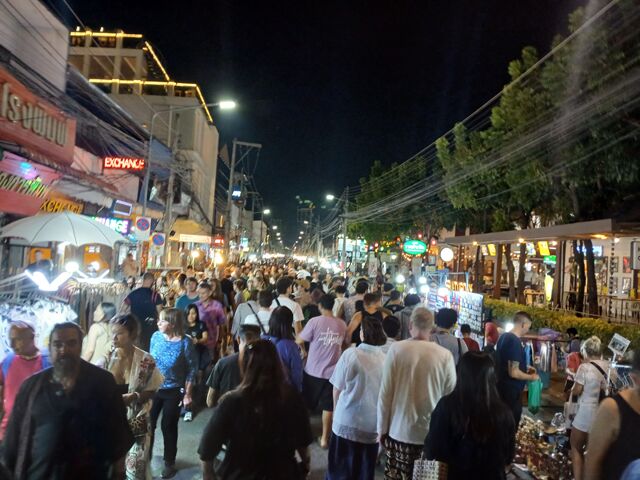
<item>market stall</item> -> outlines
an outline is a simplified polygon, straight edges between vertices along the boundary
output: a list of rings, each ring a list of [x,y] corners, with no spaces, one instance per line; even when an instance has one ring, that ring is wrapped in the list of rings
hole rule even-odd
[[[10,350],[8,330],[12,321],[22,321],[33,326],[36,333],[36,344],[41,348],[46,348],[49,333],[54,324],[64,321],[76,321],[86,330],[90,327],[95,306],[99,303],[107,301],[119,305],[126,294],[126,287],[109,277],[110,270],[106,269],[98,274],[90,269],[83,271],[75,258],[54,258],[55,269],[50,263],[32,264],[23,273],[0,280],[0,360]],[[44,214],[19,220],[1,228],[0,237],[16,237],[24,239],[31,246],[45,243],[64,244],[74,247],[81,247],[88,244],[112,247],[127,240],[112,229],[91,218],[67,212],[52,214]]]

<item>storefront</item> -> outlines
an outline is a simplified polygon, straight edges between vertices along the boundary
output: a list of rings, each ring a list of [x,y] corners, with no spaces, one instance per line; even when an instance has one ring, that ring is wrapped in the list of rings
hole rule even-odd
[[[4,225],[19,218],[34,215],[42,210],[60,208],[53,202],[49,202],[53,184],[61,177],[61,170],[72,165],[76,128],[76,122],[57,108],[34,93],[4,68],[0,66],[0,225]],[[2,260],[2,270],[5,274],[17,271],[32,259],[33,255],[19,239],[4,240],[0,256]],[[57,253],[51,244],[38,245],[44,258],[55,258]]]

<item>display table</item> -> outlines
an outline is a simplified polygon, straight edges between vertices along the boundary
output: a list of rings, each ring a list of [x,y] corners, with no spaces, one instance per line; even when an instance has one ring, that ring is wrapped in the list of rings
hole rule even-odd
[[[568,480],[573,478],[571,461],[569,455],[569,439],[566,432],[559,432],[553,427],[541,421],[536,421],[527,416],[523,415],[521,424],[516,436],[516,452],[514,464],[520,465],[519,471],[523,474],[520,478],[528,478],[556,480]]]

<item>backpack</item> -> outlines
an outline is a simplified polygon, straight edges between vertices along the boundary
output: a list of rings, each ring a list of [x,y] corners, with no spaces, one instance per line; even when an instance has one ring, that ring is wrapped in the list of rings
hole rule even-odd
[[[1,366],[3,378],[6,381],[7,376],[9,368],[16,356],[15,352],[11,352],[3,359]],[[42,364],[42,370],[49,368],[51,364],[48,353],[44,352],[41,352]]]

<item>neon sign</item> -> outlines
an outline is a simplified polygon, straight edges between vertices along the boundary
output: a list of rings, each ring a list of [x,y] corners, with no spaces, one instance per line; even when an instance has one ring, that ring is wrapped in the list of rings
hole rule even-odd
[[[103,158],[103,169],[108,170],[128,170],[137,171],[144,170],[145,166],[145,159],[141,158],[126,157],[112,156],[108,156]]]
[[[125,235],[129,234],[130,224],[130,220],[126,219],[121,219],[109,217],[98,217],[92,216],[91,218],[119,233]]]

